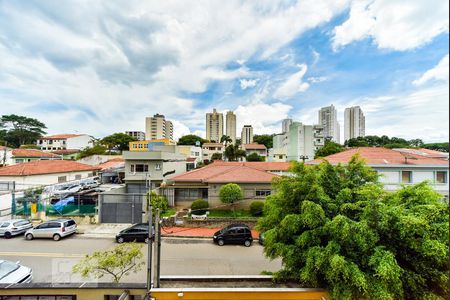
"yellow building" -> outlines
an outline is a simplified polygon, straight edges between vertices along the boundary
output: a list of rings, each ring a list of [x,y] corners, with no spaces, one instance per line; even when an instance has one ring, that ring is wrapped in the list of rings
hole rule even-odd
[[[153,146],[157,145],[161,146],[168,145],[176,145],[176,142],[170,139],[166,138],[164,139],[147,140],[141,141],[134,141],[129,143],[129,150],[131,151],[144,152],[151,151],[153,147]]]

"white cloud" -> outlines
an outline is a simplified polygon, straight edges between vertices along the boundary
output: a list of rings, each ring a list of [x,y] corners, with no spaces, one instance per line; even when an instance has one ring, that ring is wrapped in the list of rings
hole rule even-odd
[[[327,77],[323,76],[318,76],[320,77],[308,77],[307,80],[308,81],[312,83],[319,83],[327,80]]]
[[[244,89],[255,87],[257,83],[257,80],[255,79],[241,79],[240,82],[240,86],[242,90],[246,90]]]
[[[413,81],[414,86],[415,85],[421,85],[431,80],[445,81],[449,82],[449,55],[447,54],[446,56],[442,58],[438,64],[433,68],[427,71],[418,79]]]
[[[297,66],[301,69],[299,71],[289,76],[285,82],[274,92],[274,97],[279,99],[283,99],[291,97],[300,92],[306,91],[309,87],[309,84],[307,82],[303,82],[302,80],[304,76],[307,71],[307,64],[302,64]]]
[[[400,0],[356,0],[352,2],[349,18],[342,24],[334,28],[333,33],[333,47],[335,50],[352,42],[369,37],[373,38],[375,44],[380,48],[384,48],[402,51],[415,48],[431,41],[434,37],[443,32],[448,32],[449,22],[449,5],[448,1],[436,0],[412,0],[408,1]]]

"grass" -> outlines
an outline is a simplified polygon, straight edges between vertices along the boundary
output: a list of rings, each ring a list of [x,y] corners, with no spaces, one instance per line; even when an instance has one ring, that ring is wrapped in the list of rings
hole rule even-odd
[[[247,210],[238,209],[234,211],[236,212],[234,213],[233,214],[233,210],[209,210],[209,213],[208,218],[234,218],[232,217],[241,218],[249,218],[253,217],[250,212],[251,211]]]

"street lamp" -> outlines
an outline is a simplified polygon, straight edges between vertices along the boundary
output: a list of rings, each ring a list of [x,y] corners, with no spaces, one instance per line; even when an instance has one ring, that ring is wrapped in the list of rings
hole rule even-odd
[[[299,158],[300,159],[304,162],[302,163],[304,163],[306,159],[309,159],[309,157],[304,155],[300,155]]]

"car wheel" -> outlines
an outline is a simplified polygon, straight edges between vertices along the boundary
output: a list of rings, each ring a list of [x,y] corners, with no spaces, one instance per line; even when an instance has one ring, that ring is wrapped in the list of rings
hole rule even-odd
[[[121,243],[120,244],[124,242],[124,238],[123,237],[119,237],[118,239],[117,237],[117,243]]]
[[[26,240],[32,240],[34,238],[32,234],[30,233],[25,236]]]
[[[53,236],[53,240],[55,241],[59,241],[61,238],[62,237],[58,234],[54,234]]]
[[[253,241],[247,240],[244,242],[244,246],[249,247],[251,246],[252,242]]]
[[[219,239],[217,242],[219,246],[223,246],[224,244],[224,240],[223,239]]]
[[[10,232],[5,232],[4,237],[7,239],[11,238],[11,236],[12,236]]]
[[[144,242],[147,244],[149,243],[149,238],[147,238],[149,237],[145,238]]]

